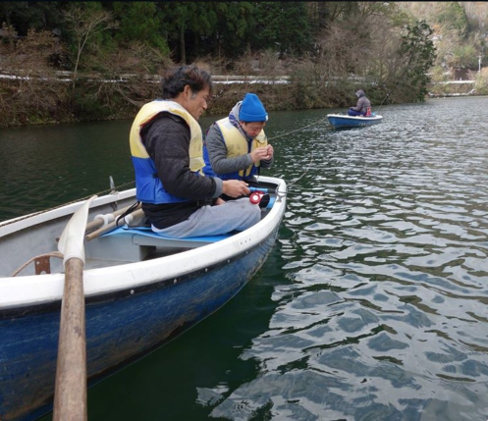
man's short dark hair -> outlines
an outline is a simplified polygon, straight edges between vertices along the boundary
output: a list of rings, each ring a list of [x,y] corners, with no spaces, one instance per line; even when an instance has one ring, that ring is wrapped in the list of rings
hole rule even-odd
[[[189,85],[193,93],[197,93],[208,87],[211,93],[213,89],[213,86],[210,73],[194,65],[185,65],[176,67],[165,72],[162,79],[162,99],[170,99],[175,98],[183,91],[185,86]]]

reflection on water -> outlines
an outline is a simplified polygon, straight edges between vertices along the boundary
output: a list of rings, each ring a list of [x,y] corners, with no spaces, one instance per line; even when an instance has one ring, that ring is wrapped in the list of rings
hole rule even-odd
[[[486,97],[431,100],[425,104],[383,107],[379,112],[385,116],[382,125],[334,132],[323,119],[326,110],[272,114],[266,131],[275,149],[276,165],[268,174],[285,177],[289,185],[288,206],[278,243],[262,270],[231,303],[182,337],[89,390],[89,420],[198,420],[205,419],[256,420],[488,420],[488,235],[488,166]],[[10,209],[44,207],[45,186],[51,186],[49,206],[80,196],[71,191],[81,185],[89,194],[107,187],[104,179],[115,172],[117,185],[133,178],[128,153],[126,124],[104,144],[105,151],[93,153],[97,144],[80,136],[75,142],[80,159],[61,164],[50,156],[60,152],[63,135],[53,128],[57,140],[47,141],[45,162],[41,164],[21,144],[0,159],[4,169],[22,165],[22,174],[3,172],[16,187],[2,187],[4,196],[0,211],[1,220],[14,216]],[[27,198],[30,206],[20,206],[33,186],[27,184],[36,165],[47,174],[43,186]],[[89,187],[85,173],[95,172]],[[86,148],[93,151],[85,159]]]

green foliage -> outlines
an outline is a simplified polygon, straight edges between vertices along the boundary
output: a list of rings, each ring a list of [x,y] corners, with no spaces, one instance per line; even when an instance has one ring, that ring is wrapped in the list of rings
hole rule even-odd
[[[255,48],[264,49],[270,48],[281,53],[296,54],[300,55],[311,48],[311,41],[310,24],[307,18],[306,8],[306,4],[302,2],[273,2],[263,1],[256,3],[254,11],[256,24],[251,35],[251,43]]]
[[[468,26],[468,19],[464,8],[457,2],[445,2],[445,4],[442,8],[437,18],[439,23],[448,31],[456,31],[460,36],[464,36],[467,34]]]
[[[160,13],[163,17],[164,25],[167,30],[169,45],[174,54],[177,61],[192,62],[198,57],[210,54],[225,56],[231,58],[235,58],[245,51],[249,41],[249,33],[254,21],[253,13],[253,6],[251,2],[161,2],[156,4]]]
[[[112,8],[113,16],[119,23],[118,29],[114,34],[114,38],[118,43],[127,45],[131,42],[138,41],[145,42],[150,46],[158,48],[162,52],[167,55],[169,54],[169,49],[166,42],[167,32],[163,24],[162,17],[158,12],[155,2],[112,2]]]
[[[4,22],[8,25],[13,25],[20,36],[26,36],[29,29],[42,30],[51,30],[60,26],[62,22],[62,18],[60,8],[60,2],[54,1],[48,2],[36,1],[32,2],[22,1],[16,2],[0,2],[0,22]]]
[[[68,50],[73,58],[73,63],[75,63],[75,59],[80,49],[84,49],[88,36],[91,42],[86,46],[89,48],[91,44],[102,44],[105,36],[99,31],[89,31],[88,29],[92,24],[94,16],[103,10],[102,6],[100,2],[72,2],[63,10],[64,28],[62,36],[66,44]],[[111,37],[108,37],[108,42],[111,42]]]
[[[404,64],[405,68],[404,73],[400,78],[405,80],[411,88],[417,93],[416,96],[419,101],[422,101],[427,93],[427,85],[430,81],[429,71],[434,64],[436,56],[436,51],[431,36],[433,31],[425,21],[421,21],[412,26],[407,26],[407,34],[402,37],[402,42],[399,51],[399,55],[405,60]]]
[[[449,62],[452,67],[458,67],[476,68],[478,65],[478,52],[476,48],[472,45],[459,45],[454,48],[452,52],[453,56]]]
[[[235,59],[245,52],[248,47],[248,41],[252,32],[252,28],[255,28],[255,17],[253,12],[254,8],[252,2],[235,2],[231,3],[225,2],[217,2],[207,3],[213,5],[217,17],[216,30],[214,34],[214,44],[209,44],[213,50],[207,49],[206,54],[218,52],[220,55],[224,55],[231,59]]]
[[[467,68],[478,71],[477,56],[486,54],[486,17],[488,13],[488,2],[404,2],[405,8],[411,11],[413,15],[425,20],[435,29],[435,41],[438,54],[436,66],[447,67]],[[464,53],[468,51],[466,47],[472,47],[476,53],[471,57]]]

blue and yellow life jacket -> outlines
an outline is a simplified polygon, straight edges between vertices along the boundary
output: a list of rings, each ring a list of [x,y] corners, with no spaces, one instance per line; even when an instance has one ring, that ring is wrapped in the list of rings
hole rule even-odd
[[[221,132],[227,151],[226,157],[229,158],[235,157],[247,154],[259,147],[267,146],[267,138],[263,129],[250,143],[246,138],[231,122],[228,117],[215,122]],[[203,156],[205,163],[204,173],[208,176],[216,176],[224,180],[231,179],[248,179],[256,174],[260,165],[258,161],[257,165],[253,163],[247,168],[242,170],[224,174],[216,174],[211,167],[210,161],[206,147],[204,147]]]
[[[184,202],[188,200],[173,195],[167,192],[161,182],[158,176],[154,161],[150,157],[141,139],[140,134],[142,128],[161,112],[168,112],[184,119],[190,129],[191,135],[189,150],[189,162],[190,170],[195,173],[199,173],[203,176],[202,168],[205,164],[202,155],[203,142],[202,141],[202,131],[200,126],[193,116],[191,116],[185,108],[176,102],[169,100],[155,100],[143,106],[135,118],[130,131],[130,149],[135,172],[136,184],[136,200],[146,203],[158,204]]]

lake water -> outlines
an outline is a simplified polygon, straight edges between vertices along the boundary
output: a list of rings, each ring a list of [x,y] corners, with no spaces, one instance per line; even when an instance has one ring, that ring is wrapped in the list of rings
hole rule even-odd
[[[219,420],[419,420],[486,421],[488,417],[488,124],[486,96],[430,100],[423,104],[389,106],[374,110],[385,116],[382,125],[334,132],[325,119],[326,113],[342,110],[320,110],[271,113],[266,131],[275,149],[275,166],[265,173],[286,178],[289,188],[287,211],[274,250],[260,271],[238,295],[223,308],[174,341],[89,389],[88,403],[89,421],[152,420],[178,421]],[[0,137],[0,221],[108,190],[110,175],[119,187],[133,182],[128,143],[129,121],[1,130]],[[201,122],[205,129],[214,118],[203,118]]]

